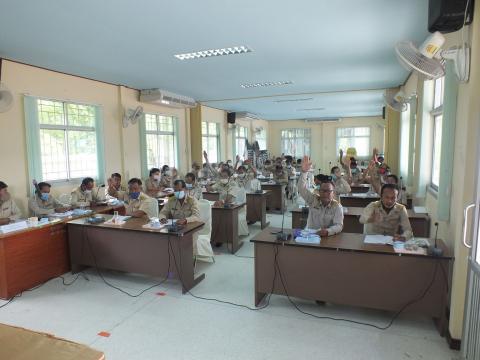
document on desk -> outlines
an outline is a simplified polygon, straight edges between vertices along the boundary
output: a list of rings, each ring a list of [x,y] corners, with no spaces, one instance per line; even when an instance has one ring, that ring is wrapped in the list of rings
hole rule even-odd
[[[393,238],[392,236],[380,235],[365,235],[364,243],[367,244],[389,245],[393,245]]]
[[[61,218],[66,218],[73,215],[73,211],[65,211],[67,212],[59,213],[53,213],[49,215],[50,217]]]

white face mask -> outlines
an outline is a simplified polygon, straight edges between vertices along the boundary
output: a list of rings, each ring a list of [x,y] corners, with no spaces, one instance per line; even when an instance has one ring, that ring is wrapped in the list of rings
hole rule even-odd
[[[154,174],[156,175],[153,175],[154,180],[160,180],[161,176],[158,174]]]
[[[245,178],[245,175],[247,174],[243,173],[239,173],[238,176],[240,178]]]
[[[230,179],[220,179],[220,183],[226,185],[224,184],[228,184],[229,180]]]
[[[172,174],[171,170],[167,170],[165,173],[166,176],[171,176]]]
[[[90,190],[86,189],[84,192],[85,194],[89,194],[92,193],[92,190]]]

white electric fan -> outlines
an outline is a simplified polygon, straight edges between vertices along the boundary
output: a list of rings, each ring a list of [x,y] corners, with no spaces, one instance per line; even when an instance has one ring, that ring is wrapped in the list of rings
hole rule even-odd
[[[133,110],[134,109],[128,109],[125,113],[123,119],[123,128],[127,128],[129,124],[133,125],[137,123],[139,119],[143,116],[143,107],[141,106],[137,106],[137,108]]]
[[[6,86],[1,83],[0,84],[0,113],[5,112],[6,112],[10,109],[13,104],[13,96],[12,94]]]
[[[395,111],[399,112],[403,112],[407,111],[408,107],[407,102],[408,100],[405,95],[403,91],[399,91],[396,93],[394,93],[390,91],[386,91],[384,95],[384,100],[386,105]]]
[[[453,60],[455,70],[457,77],[460,82],[467,82],[469,78],[470,58],[470,48],[464,43],[460,46],[455,46],[443,51],[442,47],[445,42],[445,37],[439,32],[435,32],[427,38],[418,49],[412,41],[402,41],[397,43],[395,47],[396,54],[400,62],[406,69],[410,71],[414,70],[427,79],[431,80],[436,79],[445,75],[445,60]]]

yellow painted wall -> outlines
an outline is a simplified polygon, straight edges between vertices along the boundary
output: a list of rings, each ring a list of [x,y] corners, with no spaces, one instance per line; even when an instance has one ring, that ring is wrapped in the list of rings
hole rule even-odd
[[[6,84],[12,92],[14,97],[14,105],[8,112],[0,113],[0,166],[1,170],[0,179],[8,184],[10,190],[24,214],[27,215],[27,198],[30,194],[29,189],[30,180],[27,173],[27,164],[23,94],[45,98],[99,105],[103,108],[104,124],[105,171],[107,176],[113,172],[122,172],[125,178],[141,176],[140,161],[139,132],[138,125],[131,125],[125,129],[121,125],[124,107],[135,108],[138,104],[138,91],[131,89],[103,83],[42,69],[9,61],[3,61],[2,70],[2,83]],[[176,109],[141,103],[145,111],[160,114],[173,115],[179,117],[179,142],[181,171],[185,171],[190,164],[190,143],[187,128],[189,117],[184,109]],[[72,183],[58,183],[53,190],[54,194],[69,192],[73,187],[79,185]]]
[[[471,70],[469,83],[460,84],[458,93],[455,138],[454,167],[454,177],[451,202],[451,213],[449,221],[439,223],[439,238],[443,239],[454,253],[455,259],[453,273],[450,303],[450,321],[449,328],[452,338],[461,339],[462,335],[468,258],[468,251],[462,243],[463,208],[475,200],[475,187],[478,176],[477,172],[478,160],[478,136],[480,129],[480,103],[477,99],[480,92],[480,33],[480,22],[477,16],[465,34],[471,45]],[[409,78],[404,87],[407,96],[415,90],[419,96],[419,103],[417,115],[416,145],[418,150],[421,140],[421,130],[423,126],[430,126],[428,116],[423,110],[424,103],[423,94],[424,82],[414,76]],[[427,208],[432,219],[432,232],[437,219],[438,201],[434,191],[428,190],[425,199],[419,199],[419,203],[424,203]],[[445,48],[460,44],[462,38],[461,31],[445,35],[447,39]],[[420,169],[418,155],[415,160],[415,171],[414,176],[417,180],[414,184],[414,191],[418,190],[418,175],[420,171],[430,171],[430,169]],[[475,5],[475,12],[480,13],[480,4],[478,1]]]
[[[338,164],[338,155],[336,152],[336,132],[337,128],[345,127],[368,126],[371,130],[370,153],[375,146],[382,151],[384,147],[384,141],[385,121],[380,117],[360,117],[356,118],[343,118],[336,122],[306,122],[302,120],[273,121],[269,121],[268,142],[268,147],[272,155],[276,156],[281,154],[281,131],[284,129],[303,128],[307,128],[311,129],[311,157],[316,169],[322,168],[322,172],[330,172],[330,165]]]

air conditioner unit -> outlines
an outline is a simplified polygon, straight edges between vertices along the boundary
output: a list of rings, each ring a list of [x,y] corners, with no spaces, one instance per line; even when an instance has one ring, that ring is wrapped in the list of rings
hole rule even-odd
[[[146,103],[150,103],[162,105],[177,108],[192,108],[197,106],[196,101],[192,98],[170,92],[165,90],[157,89],[147,89],[140,91],[140,101]]]
[[[307,123],[312,122],[337,122],[341,120],[338,118],[310,118],[303,120]]]

